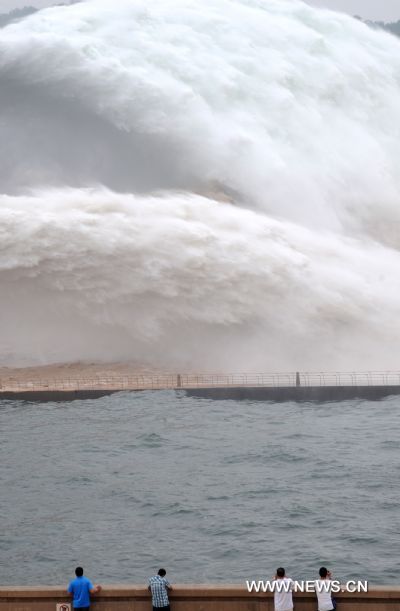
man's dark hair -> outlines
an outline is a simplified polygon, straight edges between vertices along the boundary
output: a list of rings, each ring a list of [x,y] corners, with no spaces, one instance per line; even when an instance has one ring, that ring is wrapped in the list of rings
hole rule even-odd
[[[166,570],[164,568],[160,568],[158,572],[158,575],[162,577],[164,577],[166,574]]]
[[[285,569],[283,567],[279,567],[276,572],[278,577],[283,578],[285,575]]]
[[[75,570],[75,574],[77,577],[81,577],[83,574],[83,568],[81,567],[77,567]]]
[[[321,578],[326,578],[328,571],[326,567],[321,567],[319,570],[319,574]]]

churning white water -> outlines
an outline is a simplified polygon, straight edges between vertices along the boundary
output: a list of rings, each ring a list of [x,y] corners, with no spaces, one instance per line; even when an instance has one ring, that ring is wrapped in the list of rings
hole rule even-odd
[[[0,360],[4,363],[45,363],[54,361],[135,359],[169,367],[242,369],[397,367],[400,344],[400,41],[346,16],[313,8],[295,0],[89,0],[72,6],[51,8],[0,30],[0,334]]]

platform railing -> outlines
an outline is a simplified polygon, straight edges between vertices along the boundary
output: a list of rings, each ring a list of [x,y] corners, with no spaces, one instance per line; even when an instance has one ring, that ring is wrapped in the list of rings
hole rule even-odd
[[[146,390],[177,389],[209,387],[289,387],[300,386],[304,387],[318,386],[400,386],[400,371],[367,371],[365,372],[308,372],[254,373],[199,373],[175,374],[101,375],[49,378],[38,378],[25,380],[10,376],[0,378],[0,392],[51,391],[98,390]]]

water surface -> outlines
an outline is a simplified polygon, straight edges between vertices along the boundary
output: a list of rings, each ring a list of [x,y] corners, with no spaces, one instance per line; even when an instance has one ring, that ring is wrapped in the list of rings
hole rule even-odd
[[[398,556],[400,523],[398,497],[400,409],[398,396],[379,402],[354,401],[326,404],[280,404],[205,400],[168,392],[124,393],[95,400],[55,403],[0,402],[0,568],[2,584],[66,583],[75,565],[82,564],[94,579],[104,582],[142,582],[162,564],[174,582],[241,582],[247,578],[270,577],[277,565],[283,565],[294,578],[313,578],[321,563],[329,565],[338,579],[360,578],[383,584],[398,583]]]

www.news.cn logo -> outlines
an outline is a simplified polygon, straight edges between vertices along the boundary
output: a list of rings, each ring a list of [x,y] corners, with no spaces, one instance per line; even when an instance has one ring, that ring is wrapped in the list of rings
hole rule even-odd
[[[263,593],[272,592],[299,592],[314,593],[329,592],[334,594],[339,592],[356,593],[368,592],[368,581],[360,581],[350,580],[344,583],[337,580],[322,580],[298,581],[280,580],[264,581],[246,580],[246,584],[248,592]]]

